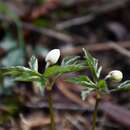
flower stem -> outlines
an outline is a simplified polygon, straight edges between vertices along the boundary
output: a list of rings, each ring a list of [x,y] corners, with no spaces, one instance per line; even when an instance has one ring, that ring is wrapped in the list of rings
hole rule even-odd
[[[96,126],[96,122],[97,116],[98,107],[100,100],[100,96],[98,92],[96,95],[96,102],[93,115],[92,128],[91,130],[95,130]]]
[[[53,106],[52,94],[52,90],[49,90],[48,93],[48,102],[50,114],[50,119],[51,123],[50,126],[50,130],[56,130],[55,121],[54,116],[55,118]]]

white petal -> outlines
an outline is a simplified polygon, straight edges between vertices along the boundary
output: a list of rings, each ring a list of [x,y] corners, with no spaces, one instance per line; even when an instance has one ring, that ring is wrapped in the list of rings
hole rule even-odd
[[[112,80],[116,82],[120,82],[122,80],[123,76],[122,72],[118,70],[112,70],[114,71],[110,71],[108,75],[109,75]]]
[[[58,49],[54,49],[50,51],[46,56],[45,61],[50,63],[50,65],[57,63],[58,59],[59,61],[60,54],[60,50]]]

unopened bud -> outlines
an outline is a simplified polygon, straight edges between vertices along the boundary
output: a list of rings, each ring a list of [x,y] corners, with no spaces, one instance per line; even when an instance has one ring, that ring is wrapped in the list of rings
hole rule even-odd
[[[110,71],[108,75],[107,74],[106,79],[110,78],[113,82],[120,82],[122,80],[123,76],[122,72],[118,70],[112,70],[114,71]]]
[[[59,61],[60,54],[60,50],[58,49],[54,49],[50,51],[46,56],[45,61],[47,62],[46,67],[46,68],[50,65],[52,65],[56,63],[57,63],[58,59]]]

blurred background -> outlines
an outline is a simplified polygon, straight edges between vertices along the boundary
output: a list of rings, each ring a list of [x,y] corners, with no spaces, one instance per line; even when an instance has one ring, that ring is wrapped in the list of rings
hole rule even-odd
[[[62,53],[61,60],[63,56],[77,55],[82,55],[82,48],[87,48],[92,54],[94,56],[99,59],[100,64],[103,66],[103,71],[102,76],[106,75],[110,70],[117,69],[121,70],[124,74],[124,79],[122,80],[130,79],[130,4],[130,0],[0,0],[0,67],[6,67],[19,65],[28,66],[28,59],[35,54],[39,61],[39,72],[44,72],[45,63],[44,58],[49,50],[55,48],[59,48]],[[20,82],[14,83],[12,79],[7,77],[3,79],[0,77],[0,130],[49,130],[50,121],[49,116],[47,100],[47,95],[41,96],[36,93],[31,83],[22,83]],[[53,102],[54,100],[55,116],[57,130],[91,130],[92,114],[95,102],[94,94],[91,95],[83,102],[80,97],[81,87],[77,85],[70,84],[63,81],[63,77],[55,83]],[[113,93],[110,95],[104,95],[99,110],[97,122],[97,130],[130,130],[130,92],[120,92],[118,93]],[[70,74],[66,76],[73,76]]]

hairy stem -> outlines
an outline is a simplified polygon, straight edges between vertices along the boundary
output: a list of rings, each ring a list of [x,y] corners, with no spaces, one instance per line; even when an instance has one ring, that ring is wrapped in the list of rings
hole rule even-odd
[[[53,102],[52,98],[53,100],[52,95],[52,90],[49,90],[48,93],[48,102],[50,114],[50,118],[51,122],[50,126],[50,130],[56,130],[55,121],[54,116],[55,118],[53,106]]]
[[[100,96],[97,92],[96,97],[96,102],[93,115],[92,128],[91,130],[95,130],[96,126],[96,122],[97,116],[98,107],[100,100]]]

